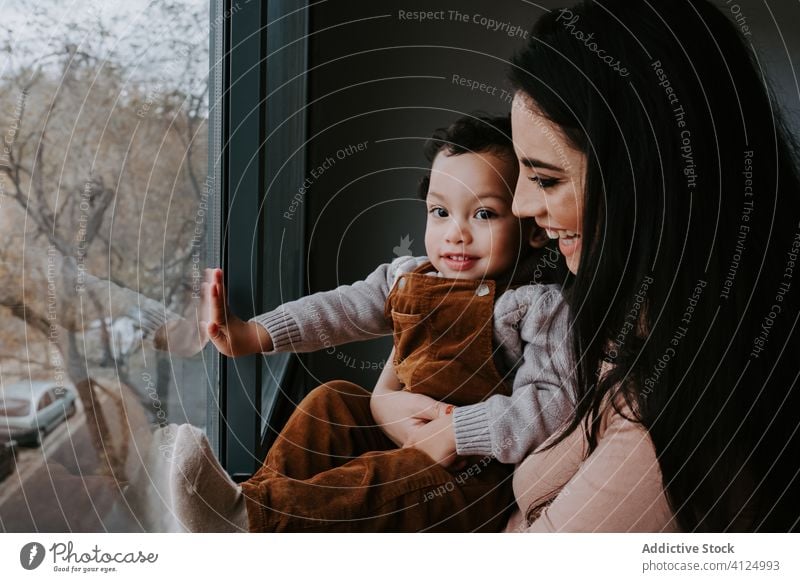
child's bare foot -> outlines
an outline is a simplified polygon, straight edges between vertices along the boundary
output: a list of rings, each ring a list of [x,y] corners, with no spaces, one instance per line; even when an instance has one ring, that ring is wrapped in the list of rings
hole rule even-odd
[[[174,511],[180,521],[187,530],[194,532],[230,532],[247,531],[248,523],[244,499],[240,487],[232,481],[217,460],[205,435],[202,431],[190,425],[181,425],[177,431],[170,470],[170,489]]]

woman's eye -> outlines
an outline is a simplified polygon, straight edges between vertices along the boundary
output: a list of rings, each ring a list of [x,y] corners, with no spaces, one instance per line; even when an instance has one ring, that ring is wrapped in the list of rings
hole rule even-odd
[[[447,211],[443,208],[439,207],[435,207],[431,209],[430,208],[429,213],[436,217],[441,218],[445,218],[448,216]]]
[[[495,217],[497,215],[493,211],[486,209],[481,209],[476,212],[475,217],[482,220],[488,220]]]
[[[553,186],[558,183],[558,180],[553,178],[546,178],[538,176],[533,176],[528,179],[533,182],[538,184],[540,188],[545,189],[549,188]]]

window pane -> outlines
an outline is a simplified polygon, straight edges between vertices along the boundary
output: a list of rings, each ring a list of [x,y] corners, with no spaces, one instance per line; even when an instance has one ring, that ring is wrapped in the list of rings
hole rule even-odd
[[[165,457],[151,437],[158,426],[187,422],[206,429],[209,385],[197,323],[200,318],[202,270],[216,258],[208,238],[219,226],[213,202],[215,188],[209,176],[209,36],[212,25],[208,0],[179,0],[67,3],[45,0],[33,4],[16,1],[4,4],[4,25],[0,37],[7,58],[0,80],[0,275],[0,380],[4,389],[16,383],[43,380],[66,388],[63,410],[69,415],[74,400],[77,413],[58,422],[39,446],[19,446],[16,471],[0,480],[0,531],[156,531],[169,529],[168,512],[153,482]],[[5,402],[10,415],[22,409],[18,401]],[[0,429],[0,441],[14,438]],[[156,433],[168,440],[169,430]],[[0,428],[9,423],[0,415]]]

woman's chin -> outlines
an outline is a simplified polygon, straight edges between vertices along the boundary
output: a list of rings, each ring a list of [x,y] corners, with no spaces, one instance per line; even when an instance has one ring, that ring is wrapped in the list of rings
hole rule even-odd
[[[578,252],[566,259],[566,263],[569,270],[573,275],[577,274],[578,267],[579,263],[580,254]]]
[[[568,268],[573,274],[577,273],[581,252],[581,244],[582,242],[580,236],[573,241],[567,243],[564,241],[559,241],[559,249],[564,257]]]

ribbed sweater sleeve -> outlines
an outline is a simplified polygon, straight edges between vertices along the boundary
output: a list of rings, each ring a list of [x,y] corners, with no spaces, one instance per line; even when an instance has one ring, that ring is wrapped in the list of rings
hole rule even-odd
[[[265,354],[285,352],[310,352],[355,341],[374,339],[393,331],[384,316],[385,301],[398,274],[410,271],[427,260],[425,257],[401,257],[390,263],[381,265],[364,280],[348,285],[342,285],[330,291],[316,293],[281,305],[273,310],[249,319],[262,325],[269,333],[273,342],[273,350]]]
[[[495,395],[480,403],[456,408],[453,420],[458,455],[490,455],[505,463],[518,463],[533,449],[555,432],[571,415],[575,405],[572,389],[572,362],[568,331],[569,326],[567,310],[560,292],[554,286],[530,285],[506,293],[498,300],[506,303],[506,308],[524,314],[516,325],[522,344],[522,361],[517,371],[511,396]]]

